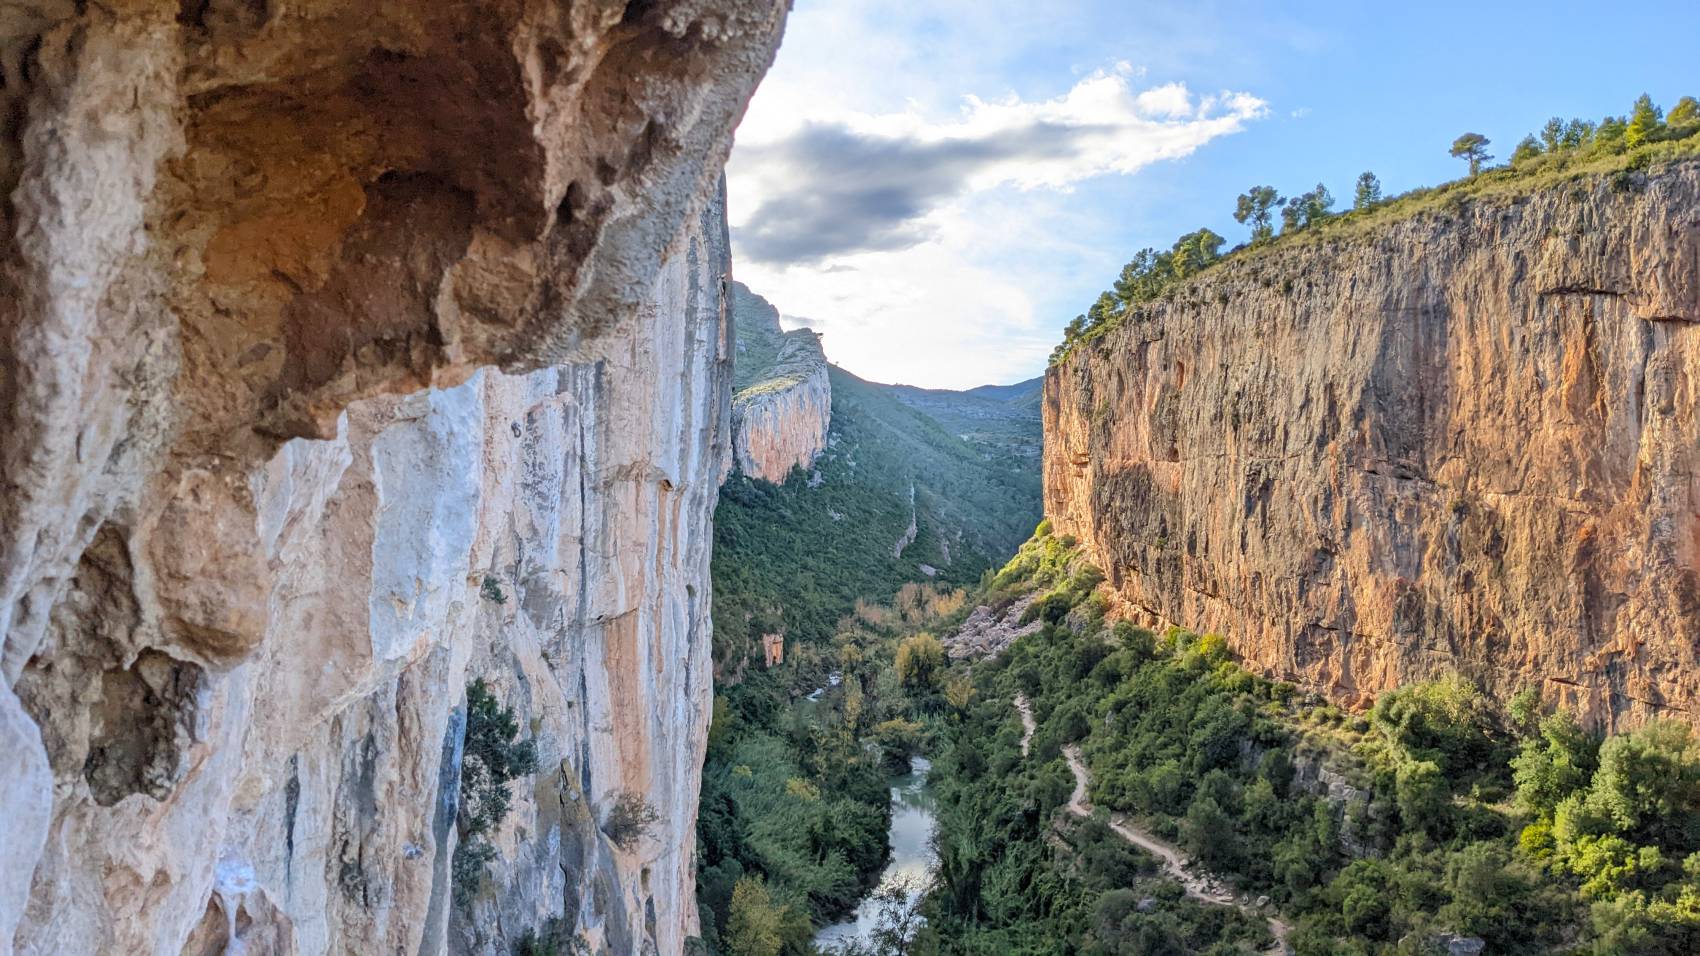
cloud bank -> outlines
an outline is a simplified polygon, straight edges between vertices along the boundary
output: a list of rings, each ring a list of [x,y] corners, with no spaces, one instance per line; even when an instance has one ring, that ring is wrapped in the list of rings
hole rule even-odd
[[[1002,189],[1066,191],[1080,181],[1106,174],[1131,174],[1152,163],[1180,158],[1268,113],[1264,101],[1245,93],[1194,94],[1182,83],[1169,83],[1135,91],[1133,68],[1123,64],[1113,71],[1095,72],[1055,99],[1027,102],[1013,96],[993,102],[969,96],[959,117],[935,122],[913,111],[889,114],[853,114],[806,122],[738,146],[729,172],[739,208],[750,211],[733,222],[735,244],[744,261],[775,267],[812,266],[845,256],[909,249],[940,237],[941,215],[977,195]]]

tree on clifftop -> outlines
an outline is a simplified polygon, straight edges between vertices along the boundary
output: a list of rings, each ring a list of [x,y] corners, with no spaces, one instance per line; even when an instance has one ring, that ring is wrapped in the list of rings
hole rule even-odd
[[[1483,163],[1493,159],[1485,150],[1490,143],[1489,139],[1477,133],[1467,132],[1456,139],[1450,150],[1451,156],[1468,160],[1469,166],[1469,173],[1472,177],[1478,174]]]
[[[1358,210],[1366,210],[1382,201],[1382,190],[1378,179],[1373,172],[1366,171],[1358,178],[1355,191],[1353,209]]]
[[[1669,126],[1675,128],[1681,128],[1693,125],[1700,124],[1700,102],[1692,96],[1684,96],[1672,108],[1666,118]]]
[[[1663,131],[1664,125],[1662,110],[1654,104],[1649,95],[1644,93],[1636,100],[1624,135],[1626,145],[1632,148],[1656,138]]]
[[[1269,186],[1255,186],[1239,196],[1234,217],[1237,222],[1251,225],[1252,229],[1251,239],[1254,243],[1270,238],[1274,233],[1271,210],[1282,201],[1274,188]]]
[[[1308,227],[1327,218],[1334,201],[1332,196],[1323,183],[1318,183],[1315,189],[1301,194],[1290,199],[1282,210],[1283,232]]]

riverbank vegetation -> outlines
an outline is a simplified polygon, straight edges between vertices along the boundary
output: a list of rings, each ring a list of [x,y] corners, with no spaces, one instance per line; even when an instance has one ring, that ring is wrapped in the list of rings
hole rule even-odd
[[[890,775],[908,767],[909,758],[935,738],[956,710],[937,643],[927,631],[952,626],[962,618],[964,593],[910,583],[887,605],[859,602],[825,645],[799,645],[784,666],[748,673],[742,682],[722,688],[715,697],[698,823],[698,896],[704,947],[727,956],[807,956],[815,929],[843,917],[867,894],[887,860]]]
[[[1686,726],[1660,722],[1601,742],[1561,712],[1543,714],[1533,693],[1499,709],[1462,677],[1414,685],[1384,696],[1368,714],[1353,716],[1238,667],[1221,638],[1175,630],[1160,634],[1105,619],[1097,573],[1075,556],[1069,540],[1041,530],[985,592],[995,603],[1027,590],[1041,595],[1029,611],[1043,629],[973,669],[974,705],[943,737],[934,769],[941,860],[938,885],[928,902],[926,946],[940,953],[1245,953],[1266,945],[1261,925],[1230,908],[1189,903],[1119,841],[1081,837],[1083,824],[1060,812],[1073,785],[1060,751],[1077,743],[1090,766],[1093,802],[1177,843],[1248,898],[1266,897],[1294,926],[1289,942],[1301,956],[1422,953],[1456,939],[1480,939],[1491,953],[1680,954],[1700,950],[1700,747]],[[1024,759],[1013,697],[1027,695],[1039,725]]]

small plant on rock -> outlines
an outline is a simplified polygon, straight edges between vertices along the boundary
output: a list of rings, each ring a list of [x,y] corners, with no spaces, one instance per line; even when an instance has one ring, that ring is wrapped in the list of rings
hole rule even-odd
[[[628,790],[621,793],[608,813],[602,825],[603,831],[615,845],[626,851],[631,851],[659,818],[657,810],[637,792]]]

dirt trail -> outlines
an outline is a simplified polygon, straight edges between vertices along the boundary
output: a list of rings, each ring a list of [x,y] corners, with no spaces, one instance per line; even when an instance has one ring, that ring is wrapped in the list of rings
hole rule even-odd
[[[1183,885],[1186,895],[1210,904],[1236,907],[1252,915],[1263,916],[1250,901],[1239,899],[1219,884],[1190,870],[1188,858],[1176,847],[1153,834],[1132,824],[1123,816],[1111,814],[1108,823],[1111,829],[1129,843],[1159,858],[1170,875]],[[1088,797],[1089,778],[1087,769],[1077,747],[1072,744],[1064,747],[1064,753],[1075,780],[1075,787],[1068,805],[1070,812],[1081,817],[1091,817],[1094,808]],[[1023,756],[1029,755],[1031,740],[1037,727],[1025,695],[1016,695],[1015,702],[1024,730],[1021,745]],[[1290,952],[1286,942],[1289,928],[1279,917],[1267,916],[1268,925],[1276,941],[1269,954],[1286,954]]]

